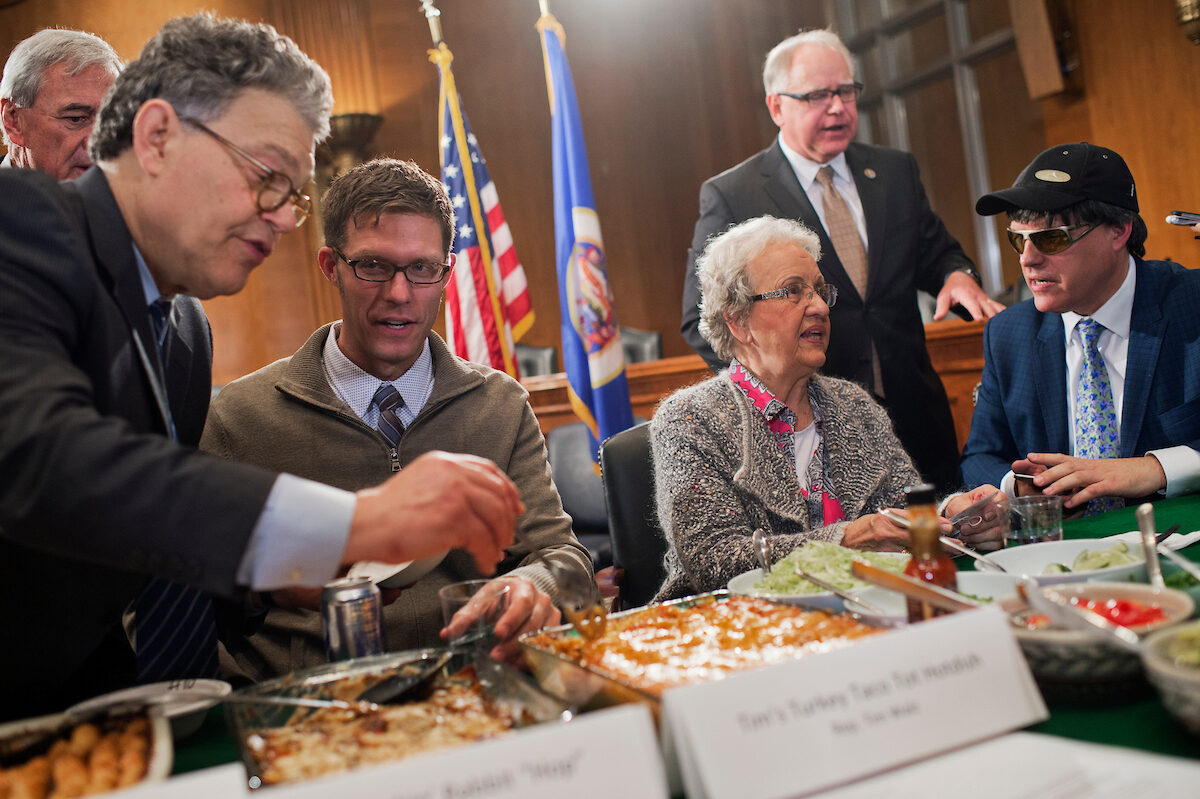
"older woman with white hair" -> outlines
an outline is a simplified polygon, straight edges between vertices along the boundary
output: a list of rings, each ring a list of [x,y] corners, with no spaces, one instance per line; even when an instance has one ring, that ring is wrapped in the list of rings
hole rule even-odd
[[[796,221],[763,216],[737,225],[711,239],[696,264],[702,295],[699,330],[729,367],[708,381],[680,390],[662,402],[651,422],[658,513],[668,541],[667,578],[656,599],[660,600],[721,588],[734,576],[757,566],[751,543],[752,530],[763,528],[776,559],[808,540],[828,540],[859,549],[900,550],[908,543],[908,533],[876,512],[902,503],[904,487],[923,482],[894,433],[886,412],[859,385],[820,374],[830,337],[829,309],[837,300],[837,288],[825,282],[819,269],[820,247],[816,234]]]

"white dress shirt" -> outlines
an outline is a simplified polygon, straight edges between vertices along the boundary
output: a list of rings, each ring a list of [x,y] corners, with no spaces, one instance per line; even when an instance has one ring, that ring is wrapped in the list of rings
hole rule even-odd
[[[823,227],[828,230],[825,214],[823,195],[824,187],[817,179],[818,171],[824,166],[831,166],[834,171],[833,185],[847,203],[855,220],[865,251],[868,247],[865,218],[860,198],[844,153],[840,153],[827,164],[820,164],[809,159],[789,148],[780,134],[778,141],[784,154],[817,214]]]

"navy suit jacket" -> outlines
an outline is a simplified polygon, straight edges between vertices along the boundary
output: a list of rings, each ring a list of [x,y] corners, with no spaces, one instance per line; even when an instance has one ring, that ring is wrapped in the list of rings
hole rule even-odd
[[[989,321],[984,332],[985,364],[969,437],[963,452],[962,471],[968,486],[999,483],[1013,462],[1033,452],[1071,453],[1072,446],[1067,404],[1065,334],[1060,314],[1039,312],[1029,300],[1007,309]],[[1136,277],[1122,412],[1120,457],[1138,457],[1151,450],[1180,445],[1200,447],[1200,274],[1175,263],[1135,259]]]
[[[918,288],[936,296],[950,272],[973,265],[929,205],[914,157],[902,151],[854,143],[846,150],[846,159],[862,203],[868,237],[868,295],[862,298],[848,276],[816,212],[776,140],[771,147],[704,183],[700,193],[700,212],[689,257],[682,306],[682,335],[715,371],[725,366],[698,332],[700,291],[694,263],[710,238],[738,222],[765,215],[798,220],[819,234],[822,256],[819,266],[826,281],[838,287],[838,301],[830,311],[831,333],[826,363],[820,372],[868,385],[872,382],[871,343],[880,357],[885,396],[881,401],[894,422],[898,436],[924,476],[948,490],[958,482],[958,445],[946,392],[929,359],[917,299]]]
[[[60,709],[76,699],[131,684],[133,660],[121,623],[122,614],[151,573],[186,582],[220,596],[239,597],[235,573],[276,475],[256,467],[226,462],[194,451],[204,425],[210,391],[211,344],[207,321],[196,299],[181,297],[175,300],[176,333],[167,350],[166,385],[180,445],[171,441],[152,377],[159,367],[130,234],[102,171],[95,167],[73,183],[59,183],[34,170],[0,170],[0,637],[8,651],[0,660],[0,684],[18,686],[0,707],[0,719]]]

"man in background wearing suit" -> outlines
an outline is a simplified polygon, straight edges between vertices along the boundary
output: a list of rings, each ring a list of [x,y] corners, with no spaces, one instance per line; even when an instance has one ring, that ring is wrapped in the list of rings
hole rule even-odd
[[[501,659],[519,654],[518,635],[558,622],[555,580],[539,557],[546,557],[591,582],[590,558],[575,538],[550,474],[544,441],[524,388],[502,372],[457,358],[433,330],[453,262],[454,213],[444,185],[412,162],[380,158],[338,175],[322,198],[325,246],[318,251],[320,273],[339,290],[342,319],[319,328],[295,354],[225,386],[213,403],[201,448],[227,458],[288,472],[352,491],[378,485],[425,453],[435,449],[475,454],[498,464],[519,488],[525,509],[494,581],[509,586],[506,611],[495,627],[499,642],[492,654]],[[258,680],[325,662],[317,590],[276,591],[260,629],[249,637],[225,640],[228,672]],[[398,650],[441,645],[442,618],[437,590],[449,583],[482,577],[466,553],[453,552],[383,609],[385,649]]]
[[[694,263],[709,238],[734,224],[763,214],[797,219],[818,233],[822,248],[821,269],[826,281],[838,287],[839,301],[831,311],[831,336],[824,373],[853,380],[873,391],[890,414],[898,437],[924,476],[946,491],[958,485],[958,448],[948,398],[927,354],[916,292],[920,289],[937,296],[936,320],[944,317],[953,304],[961,304],[975,318],[988,318],[1003,308],[983,293],[971,262],[930,208],[911,154],[852,142],[857,128],[857,99],[863,86],[855,81],[852,56],[834,33],[811,29],[784,40],[767,55],[763,75],[767,107],[781,134],[771,147],[704,183],[700,193],[700,209],[685,279],[682,333],[714,371],[725,366],[698,333],[700,293]]]
[[[201,15],[169,21],[118,78],[99,113],[90,147],[95,166],[74,182],[57,182],[36,170],[0,170],[0,482],[0,637],[11,651],[0,660],[0,684],[18,686],[0,707],[0,719],[57,710],[86,697],[132,684],[213,673],[216,666],[216,629],[210,595],[238,600],[247,590],[322,585],[348,563],[365,560],[403,563],[461,546],[487,574],[510,543],[521,500],[508,477],[482,458],[431,452],[377,488],[352,493],[259,467],[231,463],[196,451],[209,402],[211,353],[207,327],[176,313],[172,297],[206,298],[238,292],[281,235],[298,227],[312,206],[297,188],[310,181],[316,144],[327,134],[332,95],[327,74],[271,27]]]
[[[1080,142],[1046,149],[1020,173],[1012,187],[983,196],[975,207],[980,215],[1009,214],[1009,238],[1034,297],[997,315],[984,330],[985,367],[961,467],[968,485],[997,484],[1009,494],[1037,492],[1067,496],[1066,507],[1100,511],[1149,495],[1176,495],[1200,489],[1200,273],[1174,263],[1143,260],[1147,228],[1139,215],[1134,179],[1120,154],[1103,147]],[[1035,477],[1014,481],[1014,472]]]
[[[103,40],[89,33],[62,29],[44,29],[22,41],[12,51],[5,65],[0,86],[0,124],[8,153],[0,165],[38,169],[60,180],[78,178],[92,163],[87,148],[87,141],[102,100],[121,68],[121,62],[114,50]]]

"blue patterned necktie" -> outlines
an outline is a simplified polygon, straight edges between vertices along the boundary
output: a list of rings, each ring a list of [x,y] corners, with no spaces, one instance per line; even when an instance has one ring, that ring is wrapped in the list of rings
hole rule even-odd
[[[1075,457],[1090,459],[1115,458],[1119,456],[1120,442],[1114,401],[1107,369],[1099,352],[1099,338],[1105,328],[1092,318],[1082,318],[1077,326],[1083,345],[1083,358],[1075,400]],[[1086,516],[1124,507],[1124,501],[1115,497],[1101,497],[1088,502]]]
[[[144,683],[190,678],[212,678],[218,675],[217,638],[214,611],[210,597],[198,589],[160,577],[152,577],[134,600],[135,640],[137,675],[139,682]],[[166,346],[171,300],[161,298],[150,306],[150,315],[163,369],[165,391]],[[174,423],[170,420],[170,436],[175,441]]]
[[[378,407],[380,412],[377,426],[393,448],[397,447],[401,436],[405,428],[398,416],[399,409],[404,406],[403,398],[394,386],[385,382],[380,385],[373,397],[372,402]]]

